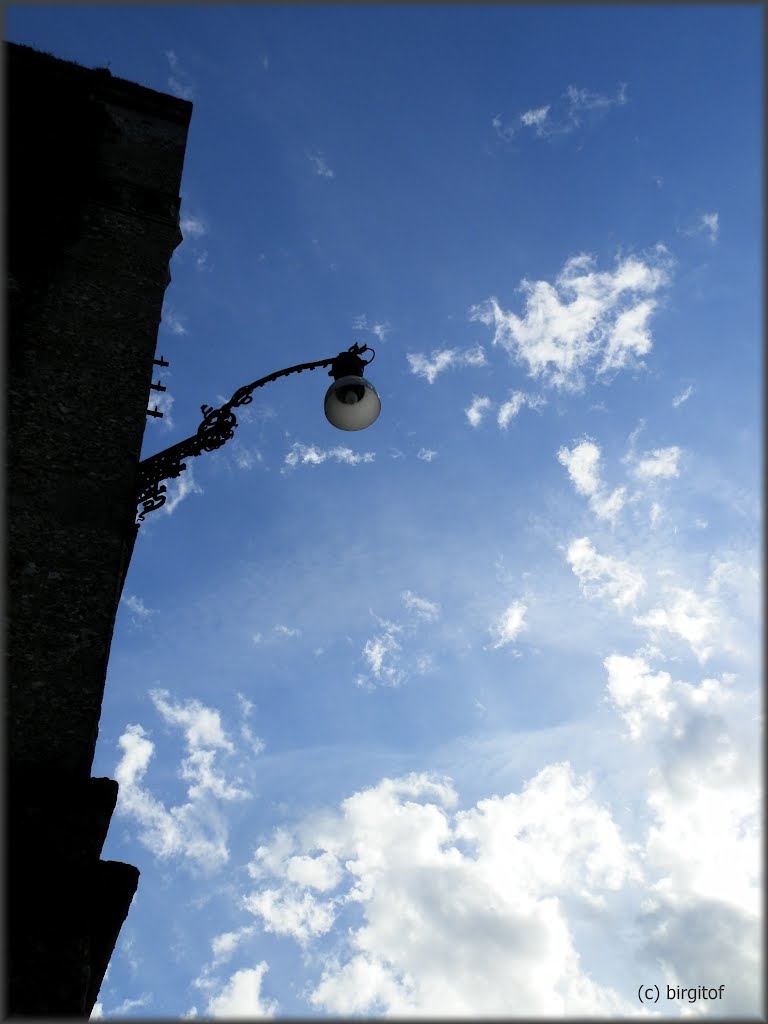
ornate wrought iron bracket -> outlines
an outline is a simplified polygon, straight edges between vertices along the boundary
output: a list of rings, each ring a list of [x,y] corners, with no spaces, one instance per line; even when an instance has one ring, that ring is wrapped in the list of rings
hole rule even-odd
[[[137,518],[140,524],[147,514],[165,504],[167,490],[162,481],[179,476],[187,467],[183,460],[219,448],[234,436],[237,421],[232,409],[251,403],[253,390],[287,375],[330,365],[329,375],[337,379],[351,373],[362,374],[362,367],[367,364],[358,356],[369,347],[355,344],[346,351],[328,359],[296,365],[276,372],[238,389],[229,401],[217,409],[201,404],[203,419],[196,434],[140,462],[138,468],[137,505],[143,507]],[[159,365],[167,365],[161,358]]]

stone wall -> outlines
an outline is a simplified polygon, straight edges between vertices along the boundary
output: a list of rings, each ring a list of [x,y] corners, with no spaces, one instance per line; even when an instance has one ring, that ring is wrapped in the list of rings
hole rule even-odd
[[[90,778],[115,615],[135,538],[135,487],[169,260],[179,241],[179,192],[191,103],[14,44],[4,44],[7,113],[8,253],[7,504],[8,540],[7,729],[10,894],[8,1012],[88,1016],[139,877],[135,868],[98,861],[117,794],[117,783]]]

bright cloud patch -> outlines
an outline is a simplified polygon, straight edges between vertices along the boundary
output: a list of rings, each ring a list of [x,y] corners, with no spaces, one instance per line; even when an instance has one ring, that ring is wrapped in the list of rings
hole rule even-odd
[[[331,179],[335,177],[335,172],[330,168],[325,159],[324,154],[317,152],[313,154],[308,153],[307,157],[313,167],[315,174],[319,176]]]
[[[214,1018],[239,1019],[255,1019],[274,1016],[278,1008],[276,1002],[262,999],[261,988],[264,976],[268,969],[266,962],[262,961],[255,968],[239,970],[234,973],[219,993],[210,1000],[207,1007],[207,1016]]]
[[[546,400],[538,396],[528,395],[519,391],[513,391],[508,400],[500,405],[497,417],[497,422],[500,429],[506,430],[511,420],[518,415],[521,409],[525,406],[536,409],[545,404]]]
[[[383,781],[344,800],[339,813],[325,816],[320,828],[311,820],[298,827],[294,843],[326,847],[345,868],[341,898],[359,917],[333,952],[321,955],[322,973],[309,998],[313,1006],[330,1014],[466,1016],[505,1013],[512,1003],[527,1014],[599,1013],[621,1015],[631,1004],[582,971],[561,895],[590,906],[596,895],[616,891],[638,872],[632,857],[608,811],[593,798],[589,780],[577,778],[566,763],[544,768],[517,794],[483,800],[470,810],[451,813],[457,798],[450,781],[422,773]],[[280,854],[273,859],[279,877],[284,877]],[[264,906],[279,904],[273,888]]]
[[[539,108],[529,110],[520,115],[520,121],[526,126],[541,126],[546,119],[551,106],[547,105]]]
[[[299,442],[294,442],[289,453],[285,457],[284,464],[292,468],[298,465],[319,465],[331,458],[338,462],[354,465],[373,462],[375,458],[375,452],[356,453],[349,448],[340,446],[325,450],[320,449],[313,445],[305,445]]]
[[[672,407],[677,408],[686,401],[687,401],[693,392],[693,388],[690,385],[678,394],[672,398]]]
[[[577,492],[589,498],[590,507],[597,517],[614,522],[625,503],[626,488],[620,487],[609,493],[603,486],[600,475],[600,465],[601,451],[598,445],[590,439],[585,439],[575,444],[571,450],[564,446],[557,451],[558,461],[567,469],[569,476]]]
[[[222,866],[229,858],[226,821],[219,807],[220,803],[249,797],[248,792],[227,779],[216,763],[218,752],[233,753],[235,748],[223,730],[219,713],[194,700],[183,703],[172,702],[167,691],[151,691],[150,696],[155,707],[167,724],[182,728],[188,753],[178,767],[178,777],[189,784],[187,790],[188,802],[168,809],[142,784],[154,751],[154,745],[141,725],[128,725],[118,742],[123,754],[115,770],[115,777],[120,786],[117,809],[121,815],[134,819],[139,826],[139,841],[160,859],[179,857],[208,872]]]
[[[700,662],[705,663],[720,644],[722,626],[715,598],[702,598],[689,588],[671,587],[667,590],[667,599],[663,605],[654,608],[644,615],[635,618],[635,623],[645,627],[655,636],[671,634],[680,638],[688,644]]]
[[[515,639],[527,626],[524,620],[527,609],[526,605],[520,601],[514,601],[502,614],[492,628],[495,638],[493,648],[499,648],[506,645]]]
[[[470,309],[470,320],[478,320],[494,330],[493,344],[499,344],[518,362],[527,366],[529,375],[557,388],[576,391],[584,387],[584,370],[594,364],[598,376],[632,365],[642,365],[638,359],[650,351],[652,341],[646,324],[658,301],[653,296],[668,284],[670,262],[665,248],[659,244],[645,261],[631,257],[621,260],[613,272],[595,270],[592,256],[580,255],[569,259],[553,285],[545,281],[523,281],[520,288],[525,297],[525,310],[521,316],[503,309],[495,296]]]
[[[634,474],[641,479],[673,478],[679,476],[679,468],[678,464],[682,453],[680,447],[672,446],[647,453],[637,461],[633,469]]]
[[[491,403],[490,398],[474,396],[470,406],[465,409],[465,414],[469,423],[473,427],[479,426],[485,414],[491,408]]]
[[[439,373],[452,366],[482,366],[487,362],[484,350],[480,345],[473,349],[461,351],[456,349],[433,350],[429,358],[420,353],[414,354],[408,353],[406,356],[411,372],[416,375],[424,377],[431,385]]]
[[[645,587],[643,575],[626,563],[612,557],[601,555],[597,552],[588,538],[583,537],[572,541],[568,548],[566,558],[574,573],[578,578],[583,593],[588,597],[608,597],[618,608],[622,609],[634,603]]]

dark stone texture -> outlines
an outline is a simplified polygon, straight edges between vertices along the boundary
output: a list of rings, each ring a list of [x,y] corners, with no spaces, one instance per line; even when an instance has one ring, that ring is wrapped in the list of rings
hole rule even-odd
[[[117,796],[117,782],[90,778],[115,615],[136,536],[136,481],[169,259],[179,242],[179,188],[192,104],[111,76],[105,69],[90,70],[23,46],[5,43],[8,242],[7,476],[8,586],[6,757],[9,891],[7,1010],[14,1015],[89,1015],[139,878],[136,868],[99,859]]]

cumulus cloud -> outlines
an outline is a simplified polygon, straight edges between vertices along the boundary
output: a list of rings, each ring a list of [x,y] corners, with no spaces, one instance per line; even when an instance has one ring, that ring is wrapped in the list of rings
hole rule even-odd
[[[294,442],[284,460],[285,466],[293,468],[299,465],[320,465],[329,459],[333,459],[337,462],[353,465],[373,462],[375,458],[375,452],[356,453],[352,449],[342,446],[336,446],[330,449],[322,450],[313,445],[306,445],[299,442]],[[283,467],[281,474],[287,472]]]
[[[527,1015],[559,1015],[565,1012],[620,1014],[631,1006],[616,993],[594,981],[582,968],[562,898],[563,894],[591,907],[598,896],[614,892],[637,873],[631,855],[608,811],[593,797],[590,779],[577,777],[569,764],[551,765],[531,779],[520,793],[483,800],[470,810],[456,811],[457,795],[450,780],[424,772],[382,781],[345,799],[338,812],[298,824],[288,844],[284,834],[276,834],[273,864],[279,882],[286,876],[285,864],[295,849],[315,848],[331,853],[341,869],[339,901],[357,912],[359,918],[321,959],[322,972],[309,997],[311,1004],[329,1014],[465,1016],[506,1013],[511,1004]],[[298,901],[295,888],[283,885],[279,892]],[[271,894],[264,906],[277,905],[278,897]]]
[[[491,407],[491,403],[490,398],[474,396],[470,405],[464,410],[468,421],[472,427],[477,427],[481,422],[485,414]]]
[[[595,271],[593,258],[585,253],[569,259],[553,284],[545,281],[523,281],[519,289],[525,297],[525,309],[522,316],[502,308],[495,296],[470,308],[469,318],[493,329],[493,344],[501,345],[515,361],[526,366],[530,377],[541,378],[546,385],[569,391],[578,391],[584,388],[586,368],[592,364],[598,377],[632,365],[642,366],[640,359],[651,350],[652,342],[647,322],[657,305],[656,293],[668,284],[670,260],[664,246],[658,245],[646,259],[627,257],[617,262],[615,271]]]
[[[320,151],[315,153],[307,153],[307,157],[313,166],[315,173],[319,176],[331,179],[335,177],[335,172],[330,168],[325,159],[324,155]]]
[[[274,1016],[279,1006],[275,1001],[262,998],[261,990],[264,976],[268,969],[266,962],[262,961],[255,968],[238,970],[231,977],[218,994],[211,998],[207,1007],[207,1016],[215,1018],[242,1019],[255,1019]]]
[[[397,637],[401,627],[394,624],[388,623],[384,631],[367,640],[362,649],[362,653],[374,677],[378,681],[394,687],[399,686],[406,677],[406,673],[399,665],[402,649]]]
[[[424,377],[431,385],[439,373],[451,366],[481,366],[487,363],[485,353],[481,345],[471,349],[462,351],[454,349],[433,350],[429,358],[420,353],[414,354],[408,353],[406,357],[412,374]]]
[[[644,656],[611,656],[605,660],[610,698],[628,726],[629,740],[656,753],[656,766],[650,773],[646,804],[652,818],[643,840],[643,859],[648,885],[639,920],[647,939],[638,953],[660,964],[672,985],[689,985],[686,980],[716,962],[726,983],[724,1000],[717,1012],[735,1017],[753,1015],[760,1000],[760,839],[758,714],[756,694],[733,689],[733,677],[706,678],[696,684],[675,680],[665,671],[653,672]]]
[[[567,550],[566,558],[574,574],[578,577],[581,589],[585,596],[591,598],[608,597],[620,610],[635,603],[636,599],[645,588],[645,581],[642,574],[627,563],[610,556],[600,555],[586,536],[571,542]]]
[[[600,472],[601,449],[591,438],[585,438],[569,449],[563,445],[557,452],[558,461],[567,469],[570,478],[577,492],[587,497],[592,510],[598,518],[614,522],[625,503],[626,488],[620,486],[609,493],[602,483]]]

